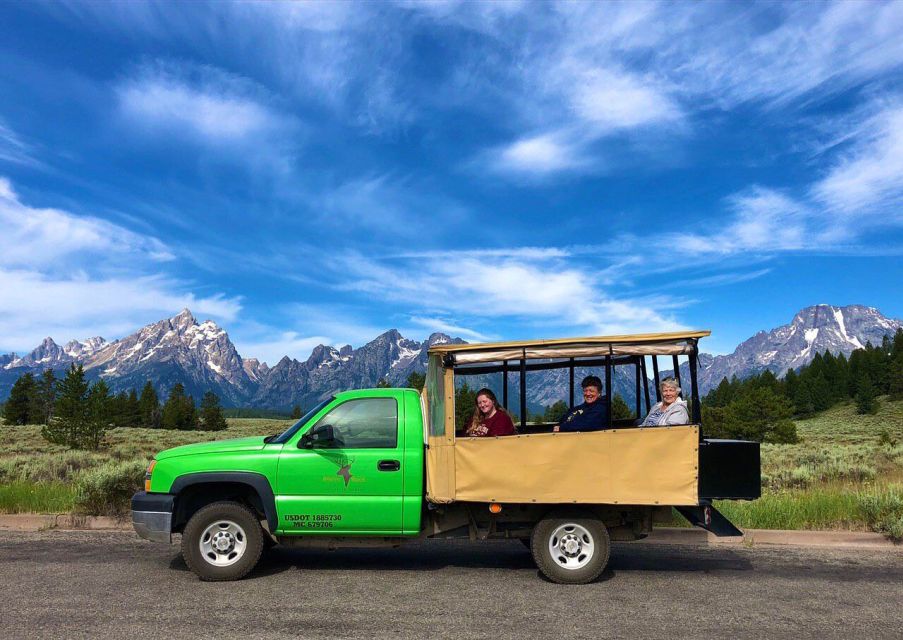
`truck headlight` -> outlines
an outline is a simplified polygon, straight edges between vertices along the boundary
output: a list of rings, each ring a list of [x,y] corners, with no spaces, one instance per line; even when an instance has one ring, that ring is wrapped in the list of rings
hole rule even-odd
[[[154,458],[150,463],[146,471],[145,476],[144,488],[145,492],[150,492],[152,473],[157,462]]]

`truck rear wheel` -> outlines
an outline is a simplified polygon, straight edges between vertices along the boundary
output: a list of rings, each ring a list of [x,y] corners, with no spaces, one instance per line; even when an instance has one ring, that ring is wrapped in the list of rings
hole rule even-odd
[[[237,580],[248,574],[256,565],[262,553],[264,533],[255,513],[242,504],[230,501],[211,503],[197,511],[186,524],[182,537],[181,549],[186,565],[203,581],[224,581]]]
[[[610,551],[610,540],[607,529],[602,522],[585,514],[555,514],[542,520],[535,525],[531,539],[531,550],[535,563],[542,574],[553,582],[561,584],[585,584],[593,581],[603,572],[608,562]]]

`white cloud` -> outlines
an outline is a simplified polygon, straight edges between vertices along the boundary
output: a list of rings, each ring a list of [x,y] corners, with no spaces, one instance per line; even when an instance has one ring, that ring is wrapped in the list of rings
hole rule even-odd
[[[117,338],[147,323],[167,316],[184,307],[226,321],[234,319],[241,307],[240,300],[219,294],[199,296],[190,292],[186,284],[159,274],[158,269],[175,258],[168,248],[157,239],[139,234],[104,220],[55,209],[34,208],[22,202],[8,180],[0,178],[0,284],[0,349],[24,351],[32,349],[44,337],[49,335],[60,341],[100,334],[108,338]]]
[[[866,119],[851,138],[850,147],[823,179],[813,185],[812,196],[833,212],[844,214],[890,214],[899,220],[903,217],[900,210],[903,199],[903,107],[893,105]]]
[[[57,209],[31,207],[21,202],[8,179],[0,177],[0,225],[3,229],[0,239],[0,267],[47,267],[65,261],[68,266],[86,261],[97,263],[107,261],[112,255],[127,256],[130,260],[143,259],[157,262],[172,260],[173,256],[167,247],[155,238],[138,234],[102,219],[86,216],[79,216]]]
[[[587,164],[580,148],[565,141],[561,135],[549,134],[542,134],[518,140],[504,147],[491,152],[493,166],[498,170],[524,173],[547,174],[576,168]]]
[[[15,132],[0,121],[0,161],[9,162],[15,164],[34,166],[40,164],[34,157],[34,151],[31,146],[23,141]]]
[[[434,229],[436,225],[461,225],[466,223],[470,211],[456,200],[442,195],[427,194],[423,184],[415,185],[412,178],[398,177],[382,174],[347,181],[330,190],[324,189],[319,194],[308,196],[313,202],[322,222],[345,229],[349,225],[368,228],[370,233],[398,235],[418,235]]]
[[[119,338],[145,324],[173,314],[175,310],[187,307],[199,315],[210,316],[222,321],[229,321],[236,317],[241,307],[239,300],[220,296],[198,297],[190,293],[179,293],[180,284],[157,276],[93,279],[84,274],[64,279],[51,277],[34,271],[0,269],[0,332],[3,350],[29,351],[48,335],[58,341],[100,335],[108,339]]]
[[[451,323],[441,318],[429,317],[411,316],[410,322],[427,330],[431,333],[439,332],[444,333],[452,337],[459,337],[468,341],[484,342],[494,340],[493,336]]]
[[[563,330],[599,333],[619,331],[659,330],[681,326],[675,319],[658,311],[674,302],[666,298],[638,300],[614,299],[603,292],[595,274],[575,267],[565,260],[555,258],[528,260],[492,257],[475,258],[451,251],[441,257],[413,260],[379,260],[354,254],[338,258],[334,266],[342,272],[341,281],[336,284],[337,289],[359,292],[379,300],[411,305],[458,327],[493,321],[516,319],[532,323],[552,324]]]
[[[297,128],[295,122],[267,104],[269,97],[263,89],[247,80],[210,67],[200,67],[163,63],[141,67],[135,76],[120,83],[116,90],[120,110],[124,117],[140,129],[150,132],[169,131],[212,145],[230,145],[265,144],[261,137],[270,137],[279,132],[288,132]]]
[[[273,366],[285,356],[302,361],[306,360],[314,348],[321,344],[333,344],[329,337],[323,336],[305,336],[293,331],[279,331],[272,329],[269,339],[255,340],[243,340],[233,338],[239,352],[243,358],[254,358]]]
[[[572,85],[571,101],[576,114],[592,126],[597,133],[607,132],[678,120],[682,118],[681,110],[674,101],[657,86],[655,81],[635,75],[603,69],[592,69],[575,74],[579,81]]]

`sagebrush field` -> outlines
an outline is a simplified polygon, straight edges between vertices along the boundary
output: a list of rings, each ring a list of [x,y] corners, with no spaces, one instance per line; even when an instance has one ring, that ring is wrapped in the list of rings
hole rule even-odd
[[[762,446],[763,498],[753,502],[721,502],[718,507],[741,528],[877,530],[897,539],[903,538],[903,402],[882,401],[876,415],[857,415],[853,403],[840,404],[811,419],[795,422],[802,442],[790,445],[766,444]],[[268,419],[228,419],[228,430],[215,432],[125,428],[110,429],[101,450],[94,452],[71,450],[47,443],[40,435],[40,426],[0,426],[0,512],[76,512],[120,516],[128,512],[130,495],[142,486],[144,469],[158,450],[193,442],[282,432],[292,421]]]

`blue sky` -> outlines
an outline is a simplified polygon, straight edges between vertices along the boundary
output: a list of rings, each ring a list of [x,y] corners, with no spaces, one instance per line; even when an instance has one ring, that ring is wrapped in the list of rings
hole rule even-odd
[[[0,351],[29,351],[47,334],[59,341],[100,335],[112,340],[188,306],[199,319],[213,318],[227,329],[242,355],[275,363],[283,354],[304,359],[316,343],[360,345],[391,327],[416,340],[438,330],[474,341],[698,328],[714,330],[704,349],[722,354],[756,331],[786,323],[799,308],[816,303],[869,305],[903,318],[903,3],[437,3],[0,3]]]

